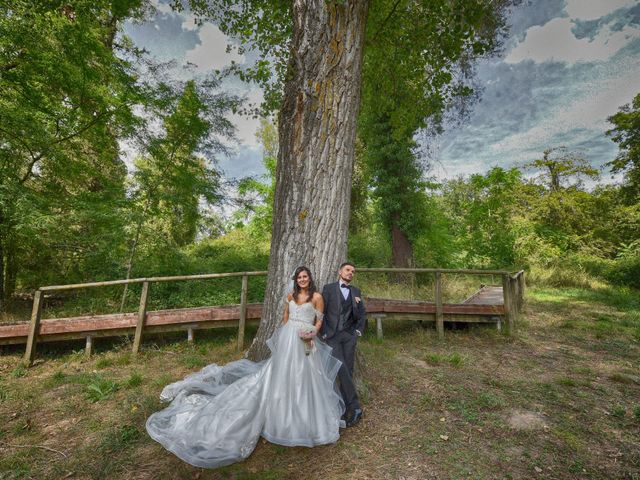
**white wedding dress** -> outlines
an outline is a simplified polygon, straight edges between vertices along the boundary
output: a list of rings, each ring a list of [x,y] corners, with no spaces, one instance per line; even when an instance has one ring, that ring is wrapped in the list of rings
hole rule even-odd
[[[311,303],[298,304],[289,301],[289,321],[275,332],[267,343],[273,355],[265,361],[257,363],[244,359],[221,366],[213,364],[163,389],[160,399],[172,402],[167,408],[151,415],[145,424],[149,435],[183,460],[195,466],[212,468],[226,465],[248,458],[261,435],[270,442],[288,446],[315,446],[338,441],[344,403],[334,384],[341,362],[331,355],[331,347],[315,338],[312,352],[306,356],[303,342],[299,337],[299,330],[315,321],[316,311]]]

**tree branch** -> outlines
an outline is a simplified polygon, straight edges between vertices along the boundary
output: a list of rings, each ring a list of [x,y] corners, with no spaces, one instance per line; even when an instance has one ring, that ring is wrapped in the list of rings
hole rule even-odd
[[[373,37],[373,41],[375,41],[380,33],[383,31],[387,23],[391,18],[394,14],[401,0],[396,0],[391,10],[387,16],[383,21],[376,32]]]
[[[42,445],[19,445],[11,444],[1,441],[0,440],[0,444],[7,446],[5,447],[16,448],[38,448],[50,451],[58,454],[64,457],[64,458],[68,458],[66,454],[58,450]]]

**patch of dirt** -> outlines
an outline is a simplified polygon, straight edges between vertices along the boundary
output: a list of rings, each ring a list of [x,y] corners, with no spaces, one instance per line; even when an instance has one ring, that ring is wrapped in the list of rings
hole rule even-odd
[[[512,428],[518,430],[526,430],[526,431],[543,429],[548,427],[546,419],[543,415],[535,412],[518,410],[513,410],[509,415],[507,419],[507,424]]]

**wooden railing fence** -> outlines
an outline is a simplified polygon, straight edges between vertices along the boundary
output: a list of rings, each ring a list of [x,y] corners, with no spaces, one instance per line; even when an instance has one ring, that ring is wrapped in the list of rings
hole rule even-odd
[[[253,272],[237,272],[161,277],[154,277],[41,287],[35,292],[29,329],[26,344],[24,359],[29,365],[34,361],[41,319],[43,301],[45,293],[130,284],[142,284],[132,351],[136,355],[140,349],[147,316],[147,307],[151,290],[151,285],[155,283],[237,277],[242,277],[238,331],[238,350],[244,349],[244,338],[247,313],[247,302],[249,277],[266,275],[267,271],[255,271]],[[418,274],[431,273],[435,275],[434,291],[436,310],[436,328],[440,339],[444,334],[444,318],[442,286],[442,278],[444,274],[460,274],[498,276],[502,278],[505,323],[509,334],[513,332],[518,313],[521,309],[524,300],[525,284],[523,271],[512,274],[507,271],[497,270],[415,268],[357,268],[358,273],[405,273]],[[87,336],[87,351],[91,349],[92,336]],[[189,327],[188,338],[193,340],[193,331]]]

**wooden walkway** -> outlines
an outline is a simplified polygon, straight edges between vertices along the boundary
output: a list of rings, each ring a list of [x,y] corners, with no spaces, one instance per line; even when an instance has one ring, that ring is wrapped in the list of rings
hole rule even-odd
[[[33,362],[37,343],[77,339],[86,339],[86,353],[91,354],[93,338],[134,335],[133,354],[139,351],[143,335],[164,332],[186,332],[188,340],[193,341],[195,330],[238,327],[238,349],[243,350],[246,324],[258,324],[262,314],[262,304],[248,304],[247,299],[249,277],[264,275],[268,272],[233,272],[170,277],[156,277],[42,287],[35,291],[31,322],[25,323],[0,325],[0,345],[26,344],[25,359],[29,365]],[[455,322],[496,323],[499,329],[503,321],[511,334],[517,314],[521,309],[524,292],[524,275],[522,271],[512,274],[506,271],[433,269],[405,269],[369,268],[360,272],[385,273],[411,272],[435,274],[435,302],[411,301],[371,298],[365,298],[368,316],[375,321],[378,336],[382,337],[382,320],[405,320],[434,321],[440,338],[444,335],[444,322]],[[129,284],[142,283],[139,309],[137,313],[77,316],[68,318],[41,319],[44,295],[49,292]],[[211,279],[226,277],[242,277],[240,305],[213,306],[153,311],[147,310],[150,283]],[[459,273],[478,275],[502,275],[502,286],[483,286],[462,303],[443,303],[442,274]]]
[[[41,320],[38,342],[46,342],[94,337],[111,337],[134,334],[138,317],[136,313],[118,314],[96,315]],[[190,308],[154,311],[148,311],[145,326],[145,334],[176,331],[187,331],[191,338],[194,330],[239,326],[240,305]],[[491,289],[482,289],[460,304],[443,304],[444,321],[495,323],[504,313],[501,287],[491,287]],[[413,320],[436,321],[436,304],[431,302],[390,300],[388,299],[364,298],[369,318],[380,318],[400,320]],[[26,343],[29,331],[29,322],[20,324],[0,325],[0,345]],[[247,304],[247,324],[258,324],[262,313],[262,304]]]

